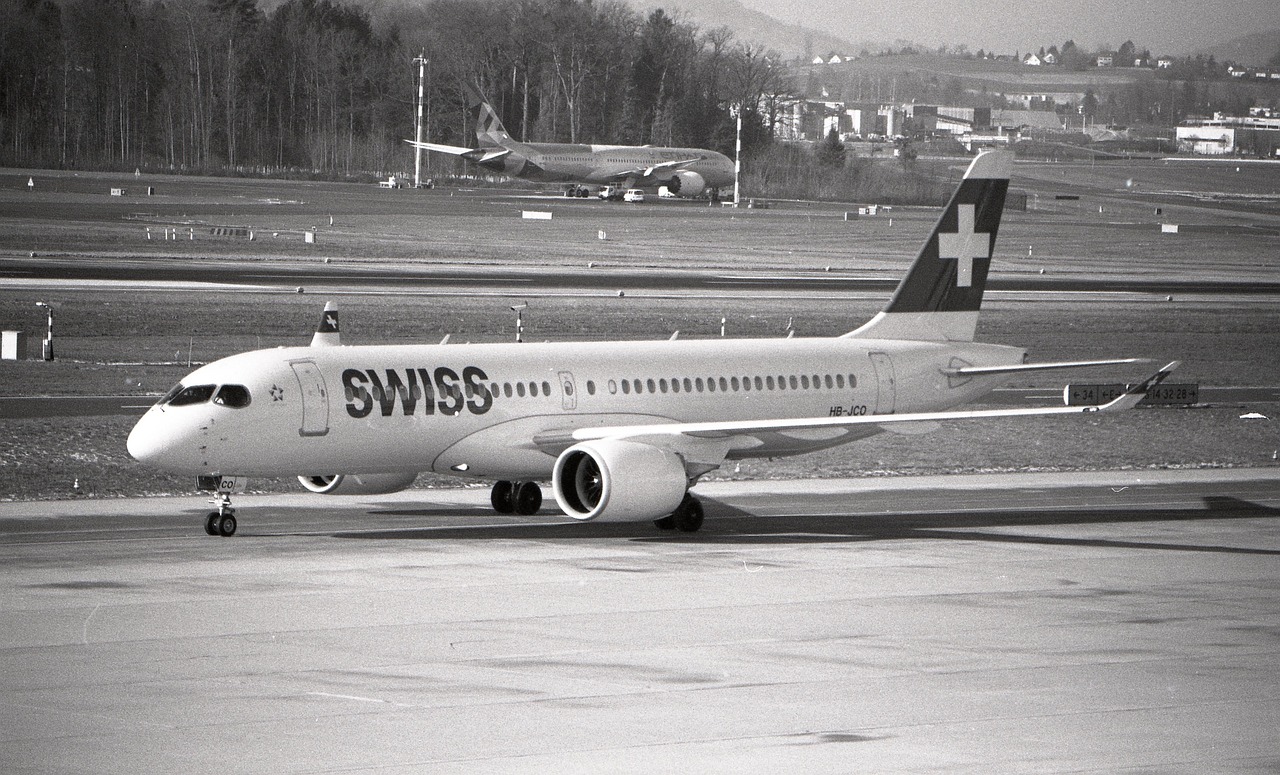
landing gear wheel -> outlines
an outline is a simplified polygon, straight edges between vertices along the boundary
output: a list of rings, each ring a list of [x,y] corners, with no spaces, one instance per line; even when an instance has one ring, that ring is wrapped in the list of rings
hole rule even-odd
[[[237,524],[231,504],[230,492],[217,492],[213,503],[217,506],[217,510],[208,513],[205,520],[204,527],[206,533],[212,536],[218,536],[227,537],[232,536],[236,532]]]
[[[515,513],[526,516],[535,514],[541,507],[543,498],[540,486],[535,482],[522,482],[515,486],[514,503]]]
[[[687,493],[671,517],[676,528],[682,532],[697,532],[701,527],[704,520],[704,512],[701,502],[693,496]]]
[[[217,529],[218,535],[225,537],[229,537],[235,534],[237,526],[236,518],[233,515],[228,513],[221,516],[217,523]]]
[[[511,514],[516,510],[515,495],[515,485],[509,481],[502,480],[495,483],[491,491],[491,504],[495,511],[501,514]]]
[[[674,516],[670,515],[654,520],[654,525],[660,530],[667,531],[674,530],[676,526]]]

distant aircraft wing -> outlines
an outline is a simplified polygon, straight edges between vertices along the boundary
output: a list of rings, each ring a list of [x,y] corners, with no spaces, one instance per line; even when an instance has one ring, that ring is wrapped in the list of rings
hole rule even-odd
[[[676,437],[694,440],[729,440],[735,437],[755,437],[774,433],[849,428],[856,426],[878,426],[886,430],[901,424],[935,424],[942,421],[1081,414],[1122,411],[1136,406],[1149,392],[1181,364],[1175,360],[1107,404],[1091,406],[1038,407],[986,410],[956,410],[897,414],[762,420],[648,424],[581,428],[566,432],[539,434],[533,442],[545,451],[557,453],[579,442],[604,439],[628,439],[679,450],[681,446]],[[725,449],[736,448],[731,442]]]
[[[663,162],[643,167],[636,167],[611,173],[610,177],[615,180],[625,180],[629,178],[641,178],[648,177],[663,171],[674,171],[701,160],[697,158],[683,159]]]

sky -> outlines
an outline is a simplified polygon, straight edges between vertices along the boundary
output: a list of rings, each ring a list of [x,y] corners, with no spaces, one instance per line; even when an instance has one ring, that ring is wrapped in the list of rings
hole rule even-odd
[[[1070,39],[1091,50],[1107,43],[1116,48],[1127,39],[1157,55],[1189,53],[1198,48],[1251,33],[1280,28],[1280,0],[740,0],[746,6],[769,14],[783,21],[828,31],[853,42],[909,40],[927,46],[964,43],[972,51],[979,48],[1005,53],[1024,52]]]

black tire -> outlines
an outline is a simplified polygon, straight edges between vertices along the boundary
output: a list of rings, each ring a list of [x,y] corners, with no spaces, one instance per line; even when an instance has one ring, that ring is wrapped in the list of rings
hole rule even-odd
[[[668,531],[674,530],[676,526],[675,522],[675,518],[672,514],[667,516],[654,520],[654,524],[659,530]]]
[[[687,493],[680,505],[672,515],[675,527],[682,532],[697,532],[701,527],[704,520],[704,513],[701,501]]]
[[[495,511],[502,514],[512,514],[515,510],[515,485],[509,481],[502,480],[495,483],[491,491],[491,504]]]
[[[236,518],[230,514],[226,514],[221,517],[217,523],[218,534],[224,537],[229,537],[235,534],[237,526]]]
[[[204,528],[207,535],[214,536],[218,535],[218,520],[220,516],[219,512],[213,511],[207,514],[204,525]]]
[[[543,497],[540,486],[535,482],[522,482],[515,487],[515,513],[524,516],[533,515],[541,508]]]

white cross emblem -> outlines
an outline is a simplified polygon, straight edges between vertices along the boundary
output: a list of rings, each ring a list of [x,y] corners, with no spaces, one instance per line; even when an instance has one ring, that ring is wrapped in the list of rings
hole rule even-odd
[[[972,281],[973,259],[979,257],[988,258],[991,248],[991,234],[984,232],[980,233],[975,231],[975,206],[971,204],[959,204],[957,208],[958,220],[958,229],[956,233],[939,233],[938,238],[939,258],[944,259],[957,259],[957,287],[971,287]]]

